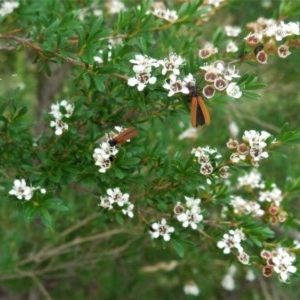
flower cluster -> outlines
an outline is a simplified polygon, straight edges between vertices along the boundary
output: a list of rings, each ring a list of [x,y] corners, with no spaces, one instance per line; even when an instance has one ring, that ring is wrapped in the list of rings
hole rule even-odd
[[[287,217],[287,212],[284,211],[280,206],[283,199],[282,191],[277,187],[275,183],[272,183],[271,187],[268,189],[262,190],[259,192],[258,199],[261,203],[265,204],[266,208],[265,209],[267,213],[267,218],[269,222],[273,224],[282,223],[286,221]]]
[[[220,160],[222,156],[221,155],[216,149],[213,149],[208,146],[206,147],[200,148],[202,147],[193,148],[191,152],[197,159],[199,164],[200,164],[200,173],[207,176],[212,174],[218,164],[218,160]],[[224,166],[219,169],[220,175],[220,177],[225,178],[227,177],[227,168],[228,167]]]
[[[233,209],[234,213],[239,215],[250,214],[256,217],[262,218],[266,221],[272,224],[281,223],[287,220],[287,214],[280,205],[283,199],[282,191],[277,187],[275,183],[270,184],[266,185],[262,179],[260,174],[256,169],[247,174],[238,178],[237,188],[242,189],[239,191],[243,192],[244,196],[243,197],[234,195],[231,196],[230,204]],[[252,200],[248,200],[245,191],[251,199]]]
[[[66,101],[67,100],[63,100],[59,103],[51,105],[51,110],[49,114],[53,116],[55,120],[51,120],[50,125],[50,127],[54,127],[55,129],[55,133],[56,135],[60,135],[65,131],[67,131],[69,127],[67,123],[63,121],[66,120],[64,119],[70,118],[73,113],[74,109],[74,106]]]
[[[18,199],[22,200],[22,199],[26,200],[30,200],[33,196],[35,190],[40,190],[41,193],[45,195],[46,191],[44,188],[29,186],[26,183],[25,179],[16,179],[15,181],[14,179],[14,184],[13,188],[9,191],[9,194],[12,195],[16,196]]]
[[[265,212],[261,207],[261,206],[257,201],[253,200],[246,200],[243,198],[239,196],[231,196],[230,204],[233,208],[233,212],[236,214],[240,215],[249,214],[253,215],[255,217],[260,217],[264,215],[266,213]]]
[[[188,197],[185,196],[186,203],[184,205],[179,202],[175,205],[174,210],[174,212],[178,221],[181,222],[183,227],[190,227],[195,230],[198,228],[198,223],[202,221],[203,220],[203,216],[201,215],[201,211],[200,207],[201,199],[196,199]]]
[[[104,141],[99,144],[99,147],[94,149],[93,157],[95,161],[95,165],[100,167],[99,170],[100,173],[105,173],[111,166],[112,161],[113,161],[117,154],[119,150],[118,148],[118,144],[114,142],[114,138],[123,131],[126,130],[121,127],[117,126],[116,125],[115,129],[118,133],[111,133],[110,135],[106,135],[106,141]]]
[[[243,139],[243,143],[239,144],[237,140],[231,139],[226,144],[229,149],[233,151],[230,157],[231,163],[237,163],[241,161],[249,161],[252,165],[257,167],[259,165],[259,161],[264,158],[268,158],[268,153],[266,147],[267,145],[266,140],[271,136],[267,131],[258,132],[254,130],[244,131]]]
[[[253,215],[255,217],[261,217],[265,214],[265,210],[261,208],[261,204],[254,200],[248,200],[243,197],[239,196],[233,196],[232,194],[230,204],[233,208],[233,212],[238,215],[249,214]],[[253,193],[255,189],[264,189],[266,184],[262,181],[261,174],[255,169],[248,173],[242,176],[238,177],[237,188],[241,189],[245,189],[246,191],[251,193],[251,199],[253,199]]]
[[[147,12],[147,14],[151,14],[150,13],[157,17],[161,19],[163,19],[171,23],[173,23],[178,19],[178,15],[176,11],[174,10],[170,10],[167,8],[166,7],[163,2],[154,2],[153,5],[153,9]]]
[[[194,80],[191,74],[182,80],[177,77],[180,73],[179,68],[186,62],[183,58],[175,53],[170,53],[168,58],[161,60],[157,60],[153,58],[139,54],[134,57],[136,58],[129,61],[134,64],[133,69],[135,73],[135,77],[129,78],[127,82],[129,86],[137,86],[138,91],[142,91],[146,86],[148,84],[153,84],[157,82],[157,78],[151,74],[153,68],[157,68],[161,66],[162,68],[161,74],[166,77],[163,87],[169,91],[168,96],[172,96],[176,93],[181,93],[188,94],[189,92],[188,86],[189,82]]]
[[[97,205],[110,210],[114,208],[119,207],[120,207],[122,212],[124,215],[128,215],[128,217],[133,218],[134,214],[133,215],[134,204],[129,201],[129,194],[125,193],[122,193],[119,187],[111,189],[112,188],[108,189],[107,188],[106,195],[102,197],[101,195],[100,199],[100,203]]]
[[[15,9],[19,7],[19,2],[15,1],[5,1],[1,3],[0,10],[0,16],[3,17],[12,13]]]
[[[162,60],[157,60],[148,56],[139,54],[134,57],[136,58],[129,61],[134,64],[133,69],[135,73],[135,77],[130,77],[127,82],[129,86],[137,86],[138,91],[143,91],[148,84],[155,84],[157,81],[157,77],[152,74],[152,69],[162,66],[161,75],[165,76],[163,86],[168,92],[168,96],[170,97],[178,93],[189,94],[190,90],[189,89],[190,85],[196,86],[196,81],[192,74],[189,74],[183,78],[179,78],[181,66],[185,64],[185,59],[175,53],[170,53],[168,57]],[[233,80],[240,77],[235,67],[222,61],[219,60],[210,65],[206,64],[199,67],[205,71],[204,77],[206,84],[202,90],[203,95],[208,99],[213,97],[216,91],[221,93],[225,93],[229,96],[237,99],[241,97],[242,93],[239,86]],[[213,46],[209,44],[199,52],[203,56],[209,56],[217,51]]]
[[[245,38],[246,43],[252,48],[254,54],[257,61],[262,64],[266,64],[268,59],[268,54],[277,53],[279,57],[284,58],[291,54],[289,47],[288,42],[279,45],[278,41],[280,42],[287,37],[298,35],[300,35],[299,22],[292,22],[286,23],[283,21],[278,22],[273,19],[267,19],[260,17],[256,22],[252,22],[246,25],[251,31]]]
[[[265,265],[266,264],[263,268],[262,272],[265,277],[270,277],[273,273],[274,272],[278,274],[278,277],[280,281],[286,282],[289,278],[291,274],[291,273],[295,273],[297,270],[295,266],[293,266],[293,264],[296,258],[294,254],[288,252],[286,248],[279,247],[273,251],[263,250],[262,249],[261,256],[265,261]]]
[[[243,233],[242,229],[237,229],[233,230],[229,230],[229,232],[224,234],[222,240],[217,243],[217,247],[221,249],[223,249],[223,253],[225,254],[229,254],[233,248],[238,249],[238,259],[241,263],[246,264],[250,263],[249,262],[249,257],[247,253],[244,250],[241,244],[242,240],[245,240],[246,238],[245,234]]]
[[[164,241],[170,241],[171,237],[170,235],[175,231],[175,228],[167,224],[166,219],[163,218],[160,222],[156,222],[152,224],[151,225],[149,232],[151,238],[155,239],[160,237],[161,236],[163,237]]]
[[[239,188],[244,187],[247,189],[251,189],[260,188],[260,189],[265,187],[265,183],[263,182],[261,174],[256,170],[258,169],[253,169],[255,170],[252,170],[248,173],[243,176],[238,177],[238,181],[237,186]]]
[[[221,93],[225,93],[229,96],[237,99],[241,97],[242,93],[239,87],[236,82],[232,82],[233,79],[241,77],[235,67],[225,63],[224,61],[218,60],[211,64],[205,64],[199,68],[205,71],[204,77],[206,84],[202,91],[204,96],[209,99],[214,96],[216,91]]]

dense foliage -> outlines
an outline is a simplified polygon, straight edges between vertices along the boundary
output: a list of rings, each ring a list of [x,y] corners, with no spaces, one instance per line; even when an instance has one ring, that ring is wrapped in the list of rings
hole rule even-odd
[[[43,299],[95,299],[183,299],[191,297],[206,299],[299,299],[300,293],[297,289],[300,244],[298,207],[300,183],[298,155],[300,139],[298,111],[300,107],[299,84],[300,6],[297,1],[219,0],[144,1],[90,0],[22,0],[0,2],[0,61],[0,191],[1,195],[0,294],[8,298],[15,293],[27,299],[33,294]]]

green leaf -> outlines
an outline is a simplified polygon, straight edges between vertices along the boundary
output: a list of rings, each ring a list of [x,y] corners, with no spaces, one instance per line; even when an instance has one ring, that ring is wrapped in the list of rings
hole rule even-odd
[[[28,221],[34,218],[37,213],[36,212],[36,208],[33,206],[27,206],[25,209],[25,213],[24,215],[26,220]]]
[[[119,225],[123,225],[124,223],[124,219],[122,214],[120,213],[116,213],[116,220]]]
[[[93,77],[93,81],[98,91],[103,91],[101,92],[105,91],[105,83],[103,77],[103,76],[101,77]]]
[[[261,98],[261,96],[259,94],[251,92],[245,91],[243,91],[243,97],[244,97],[256,100],[260,100]]]
[[[83,79],[85,83],[87,88],[90,88],[91,84],[91,78],[89,73],[84,73],[82,76]]]
[[[120,179],[123,179],[125,176],[124,172],[119,168],[117,167],[114,168],[115,174],[115,176]]]
[[[300,126],[298,129],[291,131],[293,130],[288,130],[289,128],[288,124],[285,124],[282,128],[277,138],[280,142],[282,144],[290,144],[288,145],[295,144],[299,144],[300,142]]]
[[[45,201],[43,207],[59,211],[64,212],[62,211],[67,211],[70,209],[65,205],[64,205],[62,200],[57,198],[53,198]]]
[[[20,117],[26,114],[28,110],[28,108],[24,106],[24,107],[21,108],[18,112],[17,116]]]
[[[184,256],[184,248],[181,243],[175,240],[176,239],[171,239],[171,243],[174,249],[178,255],[179,257],[183,258]]]
[[[44,209],[40,209],[39,211],[41,218],[42,222],[46,227],[51,228],[52,228],[52,218],[48,211],[49,210]]]

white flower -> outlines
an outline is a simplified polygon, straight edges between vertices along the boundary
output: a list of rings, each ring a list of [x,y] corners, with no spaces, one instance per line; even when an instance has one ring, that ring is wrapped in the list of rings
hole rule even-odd
[[[300,33],[299,22],[290,22],[286,24],[286,31],[287,31],[289,35],[300,35]]]
[[[174,22],[178,19],[178,15],[176,11],[174,10],[164,9],[166,8],[160,7],[155,7],[153,11],[152,10],[152,14],[160,18],[173,23]],[[155,3],[154,4],[155,6]]]
[[[117,0],[111,0],[107,2],[106,7],[108,10],[109,14],[116,14],[123,10],[125,10],[125,5],[121,2],[123,1]]]
[[[226,92],[228,96],[238,99],[239,98],[242,96],[242,93],[239,86],[234,82],[231,83],[230,82],[226,89]]]
[[[117,208],[120,207],[123,214],[129,216],[127,217],[133,218],[134,214],[133,215],[134,204],[132,204],[129,200],[129,194],[125,193],[122,193],[119,187],[115,187],[117,188],[111,188],[107,189],[106,194],[104,197],[100,197],[100,202],[98,205],[107,209],[110,210],[114,208],[120,211],[121,210]]]
[[[125,206],[127,207],[123,209],[122,208],[122,212],[124,215],[128,215],[128,217],[133,218],[134,214],[133,215],[134,204],[133,204],[128,201]]]
[[[67,123],[64,122],[59,119],[58,119],[50,121],[50,127],[55,127],[55,134],[58,135],[62,135],[63,132],[68,130],[69,127]]]
[[[261,177],[261,174],[255,169],[256,170],[252,170],[250,173],[243,175],[245,176],[238,177],[238,187],[251,187],[252,189],[257,188],[263,188],[264,186],[264,184]]]
[[[186,228],[186,227],[190,226],[192,229],[196,230],[197,228],[197,224],[203,220],[203,216],[200,214],[199,213],[197,208],[192,208],[194,209],[187,209],[185,212],[178,215],[177,216],[177,220],[182,223],[182,226]]]
[[[264,131],[263,131],[260,133],[254,130],[248,130],[250,131],[245,131],[243,136],[242,139],[250,145],[250,147],[254,146],[257,147],[262,148],[266,147],[267,143],[266,145],[265,140],[269,138],[271,136],[268,132]]]
[[[116,203],[120,206],[124,206],[124,204],[128,202],[129,196],[129,194],[125,193],[123,194],[120,189],[121,188],[117,188],[119,187],[112,189],[108,189],[107,192],[108,197],[114,202],[112,203]]]
[[[185,284],[183,288],[185,294],[188,295],[198,296],[200,294],[200,290],[198,286],[193,282],[189,282]]]
[[[184,197],[186,201],[186,206],[189,208],[191,208],[195,206],[198,207],[200,205],[201,201],[201,199],[197,198],[196,199],[194,198],[189,197],[185,196]]]
[[[134,64],[133,69],[134,72],[137,73],[147,72],[151,72],[153,66],[154,67],[158,67],[159,65],[158,61],[155,59],[146,55],[138,54],[134,56],[136,57],[135,58],[130,60],[131,63]]]
[[[97,153],[97,151],[95,151],[93,155],[93,157],[95,161],[95,165],[100,166],[99,172],[101,173],[105,173],[111,166],[111,160],[109,159],[104,159],[102,155]],[[97,150],[96,148],[95,150]]]
[[[55,119],[61,119],[63,115],[62,114],[60,111],[60,104],[56,103],[58,104],[52,104],[51,106],[51,110],[49,114],[52,114]]]
[[[229,37],[237,37],[241,32],[241,27],[237,26],[226,25],[225,28],[226,35]]]
[[[68,100],[62,100],[61,102],[54,104],[51,105],[51,110],[49,114],[52,114],[55,119],[62,119],[62,117],[64,117],[68,118],[72,115],[74,110],[74,106],[71,104],[66,101]],[[65,111],[61,110],[61,107],[63,107]]]
[[[272,258],[273,268],[276,273],[279,274],[278,276],[281,281],[286,282],[289,278],[291,273],[295,273],[297,271],[296,267],[291,264],[295,261],[295,257],[294,255],[289,253],[283,248],[279,247],[273,253]]]
[[[190,86],[195,86],[196,84],[196,80],[190,72],[186,77],[185,76],[183,80],[187,86],[192,85]]]
[[[169,90],[168,96],[170,97],[177,93],[189,94],[189,90],[185,82],[177,78],[176,75],[172,74],[171,74],[169,78],[165,83],[163,86],[165,89]]]
[[[46,189],[42,188],[38,186],[38,187],[27,186],[25,179],[20,179],[22,180],[17,179],[15,181],[14,179],[14,184],[13,188],[9,191],[9,194],[12,195],[16,196],[18,199],[22,200],[23,198],[26,200],[30,200],[32,197],[35,190],[40,190],[41,193],[44,194],[46,193]]]
[[[134,78],[129,78],[127,82],[129,86],[133,86],[137,85],[137,87],[138,91],[142,91],[146,86],[148,84],[153,84],[156,82],[157,78],[151,75],[149,71],[143,71],[145,72],[136,73],[136,77]]]
[[[229,254],[230,253],[232,248],[236,248],[237,249],[239,253],[243,252],[243,249],[240,243],[241,243],[241,241],[245,239],[245,236],[241,229],[237,229],[235,230],[230,230],[229,233],[225,233],[223,236],[223,239],[217,243],[217,247],[221,249],[223,249],[223,253],[225,254]]]
[[[229,53],[235,53],[239,50],[238,47],[235,42],[231,41],[229,41],[226,46],[226,52]]]
[[[203,47],[199,51],[199,57],[202,59],[206,59],[213,55],[214,54],[218,53],[218,48],[214,47],[214,45],[212,43],[206,42]]]
[[[174,22],[178,19],[178,15],[176,11],[175,10],[171,10],[167,9],[165,13],[164,18],[165,20],[173,23]]]
[[[174,232],[175,230],[175,228],[171,226],[167,225],[167,223],[165,219],[162,219],[161,222],[156,222],[151,225],[151,229],[149,232],[151,237],[153,238],[157,238],[161,236],[163,237],[164,241],[169,241],[171,238],[170,234]]]
[[[221,5],[224,0],[208,0],[205,2],[209,5],[212,5],[217,8]]]
[[[247,270],[247,272],[245,278],[246,280],[251,282],[255,280],[256,277],[254,272],[251,270]]]
[[[104,208],[108,208],[106,209],[111,210],[113,208],[113,204],[114,202],[112,198],[106,196],[104,197],[100,197],[100,203],[97,205],[102,207]]]
[[[289,46],[287,45],[283,45],[285,44],[281,45],[277,48],[277,53],[279,57],[284,58],[288,57],[291,53],[289,50]]]
[[[223,239],[217,243],[217,247],[221,249],[223,249],[223,253],[225,254],[229,254],[232,248],[234,248],[237,243],[234,239],[233,237],[226,233],[226,234],[223,235]],[[238,243],[239,245],[239,242]]]
[[[169,56],[169,58],[165,58],[164,60],[159,60],[158,63],[163,66],[162,73],[162,75],[165,75],[168,71],[172,72],[172,74],[178,75],[180,74],[179,67],[185,63],[185,59],[184,59],[179,55],[178,55],[175,53],[170,53]]]
[[[228,270],[228,271],[223,278],[221,282],[222,287],[226,290],[230,291],[234,290],[235,286],[234,275],[235,275],[237,271],[237,267],[235,265],[231,265]]]
[[[232,120],[229,124],[229,129],[231,136],[235,138],[236,137],[238,136],[239,132],[239,128],[237,124],[233,121]]]
[[[19,3],[16,1],[6,1],[2,3],[0,9],[0,16],[2,16],[2,17],[7,15],[13,12],[15,8],[19,7]]]
[[[246,239],[245,235],[241,229],[237,229],[233,230],[229,230],[229,233],[234,236],[235,240],[237,241],[241,241]]]
[[[260,160],[268,157],[268,152],[263,149],[267,146],[266,140],[271,136],[268,132],[264,131],[260,133],[254,130],[248,130],[250,131],[245,131],[243,136],[243,140],[249,144],[250,148],[250,149],[249,153],[252,158],[251,161],[254,166],[257,166],[259,161]]]
[[[243,251],[239,253],[238,260],[243,264],[248,265],[250,260],[250,258],[248,254],[245,252]]]
[[[112,146],[108,143],[110,142],[102,142],[99,146],[101,147],[99,148],[95,148],[94,150],[94,154],[96,157],[101,156],[102,156],[102,158],[106,160],[111,158],[112,157],[116,156],[118,152],[118,148],[116,146]]]
[[[55,134],[58,135],[62,135],[63,132],[68,130],[69,127],[68,124],[63,121],[62,122],[62,118],[68,118],[72,115],[74,110],[74,106],[71,104],[66,101],[68,100],[62,100],[61,102],[54,104],[51,105],[51,111],[48,113],[54,117],[54,118],[55,119],[50,121],[50,127],[54,127],[55,129]]]
[[[187,129],[180,134],[178,138],[179,140],[188,139],[196,139],[198,136],[198,130],[196,128],[192,127],[191,127]]]
[[[270,190],[262,191],[259,192],[259,201],[262,202],[273,202],[276,206],[280,206],[281,201],[283,200],[282,191],[273,183]]]
[[[231,291],[233,291],[235,288],[235,282],[233,277],[234,276],[230,274],[226,274],[223,278],[221,282],[222,287],[226,290]]]
[[[16,179],[15,181],[14,179],[14,184],[13,188],[9,191],[9,194],[12,195],[16,196],[17,198],[21,200],[24,198],[25,200],[29,200],[32,198],[33,194],[34,188],[30,187],[26,185],[26,181],[23,179],[20,180]]]
[[[178,221],[182,223],[182,226],[186,228],[186,227],[190,226],[192,229],[196,230],[197,228],[197,224],[203,220],[203,216],[200,214],[201,210],[199,206],[201,202],[201,199],[196,199],[185,196],[186,203],[184,208],[180,203],[180,202],[175,206],[174,211],[176,215]]]

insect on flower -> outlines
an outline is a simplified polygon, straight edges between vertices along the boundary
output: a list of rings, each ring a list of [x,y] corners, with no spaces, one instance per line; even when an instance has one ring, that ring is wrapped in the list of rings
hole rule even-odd
[[[121,132],[116,136],[109,140],[108,143],[109,143],[111,147],[116,146],[125,142],[131,139],[137,135],[138,133],[138,131],[133,127],[129,127]]]
[[[262,50],[264,49],[264,46],[261,44],[258,45],[258,46],[254,48],[253,53],[254,51],[255,56]]]
[[[199,125],[210,124],[210,115],[208,110],[205,104],[204,100],[200,95],[195,85],[193,85],[189,82],[188,86],[190,93],[189,93],[191,104],[191,123],[193,127],[197,127]]]

